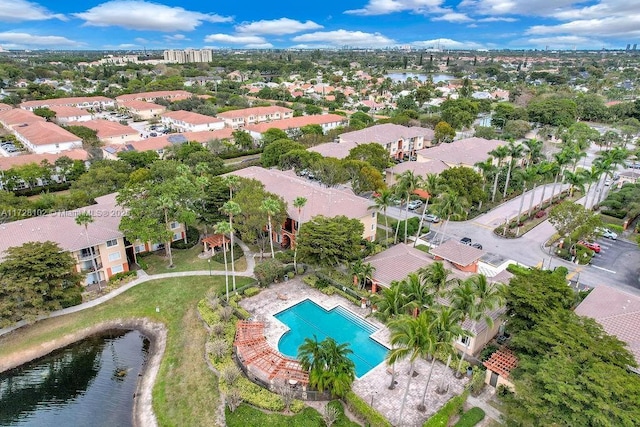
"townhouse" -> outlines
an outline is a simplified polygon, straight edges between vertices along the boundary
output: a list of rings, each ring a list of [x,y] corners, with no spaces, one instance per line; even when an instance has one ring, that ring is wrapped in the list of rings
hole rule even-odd
[[[166,127],[171,128],[179,132],[191,132],[215,130],[219,130],[225,128],[225,122],[217,118],[188,111],[179,110],[177,111],[171,111],[161,114],[161,118],[162,122]]]
[[[405,127],[405,126],[388,123],[378,125],[352,132],[344,133],[339,136],[339,143],[346,143],[359,144],[377,143],[386,148],[392,158],[399,160],[415,156],[417,151],[430,146],[434,136],[433,130],[420,127]]]
[[[118,106],[124,103],[136,100],[141,101],[153,102],[159,99],[163,99],[170,102],[192,98],[193,94],[184,90],[175,90],[173,91],[157,91],[137,93],[121,95],[115,98]]]
[[[437,146],[423,149],[416,152],[416,161],[420,162],[441,161],[450,167],[463,166],[476,169],[476,164],[487,160],[491,156],[489,153],[498,147],[506,144],[505,141],[497,140],[488,140],[483,138],[473,137],[464,139],[457,140],[450,143],[444,143]]]
[[[39,122],[44,122],[47,120],[42,117],[36,115],[30,111],[20,109],[10,108],[12,109],[0,110],[0,125],[9,130],[12,130],[17,127],[24,126],[32,123]]]
[[[163,113],[167,110],[164,106],[150,102],[148,102],[137,100],[126,101],[118,102],[118,107],[123,109],[133,116],[142,120],[147,120],[159,117]]]
[[[75,107],[60,105],[57,105],[49,107],[55,114],[55,122],[62,124],[66,124],[70,122],[86,122],[92,119],[92,114],[86,110]]]
[[[121,124],[117,122],[101,119],[79,122],[73,122],[67,123],[71,126],[83,126],[96,131],[98,139],[106,144],[125,144],[132,141],[136,141],[142,139],[138,131],[129,126]]]
[[[51,122],[43,122],[38,121],[20,126],[15,128],[13,132],[17,139],[22,143],[24,147],[37,154],[52,153],[54,154],[73,149],[82,147],[82,142],[81,138]]]
[[[226,126],[235,129],[241,128],[247,125],[274,121],[279,120],[288,119],[293,117],[293,110],[288,108],[277,106],[266,106],[264,107],[255,107],[236,110],[232,110],[217,114],[217,117],[221,119],[225,122]]]
[[[20,104],[20,108],[30,111],[32,111],[37,108],[60,106],[74,107],[82,109],[91,109],[97,111],[115,108],[115,102],[113,99],[102,96],[94,96],[92,97],[79,97],[59,98],[40,100],[27,101]]]
[[[324,133],[325,133],[340,126],[344,126],[347,122],[346,117],[334,114],[323,114],[321,115],[315,115],[295,117],[266,123],[262,123],[246,126],[245,130],[249,132],[252,137],[257,140],[261,139],[263,133],[272,128],[283,130],[290,136],[294,136],[299,133],[301,128],[308,125],[320,125]]]

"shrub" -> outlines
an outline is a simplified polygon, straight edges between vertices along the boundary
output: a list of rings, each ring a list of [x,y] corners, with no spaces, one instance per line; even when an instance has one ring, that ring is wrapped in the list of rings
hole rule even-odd
[[[244,296],[249,297],[256,295],[261,292],[261,289],[257,287],[252,287],[245,289],[243,292]]]
[[[385,417],[376,410],[370,406],[362,399],[353,392],[351,391],[345,395],[344,400],[347,407],[355,416],[359,418],[371,427],[391,427],[391,423],[386,420]]]
[[[275,282],[278,279],[283,277],[284,273],[284,268],[282,262],[276,259],[268,259],[258,264],[257,264],[254,270],[254,274],[260,285],[263,287]]]
[[[481,351],[480,356],[480,360],[484,362],[484,361],[488,360],[491,355],[498,350],[498,347],[492,344],[488,345]]]
[[[207,325],[212,326],[220,321],[220,317],[216,310],[212,309],[208,304],[206,299],[201,299],[198,303],[197,307],[201,318]]]
[[[427,253],[428,253],[430,249],[429,246],[422,244],[418,245],[415,248]]]
[[[423,424],[423,427],[447,427],[451,418],[460,411],[470,391],[466,390],[462,394],[452,398],[437,412]]]
[[[200,235],[199,231],[194,227],[187,227],[186,234],[187,240],[186,244],[183,239],[178,240],[171,243],[171,247],[177,249],[187,249],[191,248],[197,244],[198,244]]]
[[[546,211],[542,210],[541,210],[537,212],[536,211],[535,218],[542,218],[546,215]]]
[[[275,253],[275,258],[282,262],[284,264],[288,264],[293,262],[294,255],[294,251],[290,249],[280,252]]]
[[[473,372],[471,381],[469,385],[470,391],[473,396],[478,396],[482,391],[485,385],[485,371],[477,367],[473,367]]]
[[[485,418],[485,412],[481,408],[477,407],[473,407],[468,411],[463,414],[458,421],[453,427],[472,427],[476,425],[480,422]]]
[[[318,280],[317,276],[313,275],[310,275],[303,278],[303,282],[309,286],[313,287],[317,287],[317,280]]]
[[[124,272],[118,273],[112,276],[109,280],[110,283],[113,282],[119,281],[129,277],[133,277],[137,276],[137,272],[135,271],[126,271],[128,272]]]

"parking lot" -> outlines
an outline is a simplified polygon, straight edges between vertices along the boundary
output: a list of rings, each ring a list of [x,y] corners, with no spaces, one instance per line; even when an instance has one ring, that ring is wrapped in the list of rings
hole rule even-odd
[[[601,238],[597,240],[601,247],[601,252],[593,257],[591,262],[590,267],[603,271],[611,275],[615,275],[617,279],[621,279],[631,286],[640,289],[640,251],[636,243],[619,239],[615,241],[605,238]]]

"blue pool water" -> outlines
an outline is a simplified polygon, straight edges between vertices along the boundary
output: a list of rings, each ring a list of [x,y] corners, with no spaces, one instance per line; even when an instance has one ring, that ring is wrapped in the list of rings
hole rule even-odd
[[[278,346],[280,352],[290,357],[297,358],[298,348],[303,342],[305,338],[312,338],[316,336],[318,341],[322,341],[327,337],[332,337],[338,344],[349,343],[352,351],[350,358],[355,363],[356,377],[361,377],[384,360],[388,349],[369,336],[378,329],[374,326],[340,306],[328,311],[311,301],[307,299],[275,315],[275,317],[291,329],[281,337]]]

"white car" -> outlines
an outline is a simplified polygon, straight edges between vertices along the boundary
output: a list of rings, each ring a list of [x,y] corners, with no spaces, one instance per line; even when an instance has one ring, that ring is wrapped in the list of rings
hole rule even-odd
[[[411,200],[408,204],[408,208],[409,210],[413,210],[417,209],[423,205],[423,202],[419,200]]]
[[[424,220],[428,222],[437,223],[441,221],[439,217],[433,214],[428,214],[424,216]]]
[[[618,234],[606,228],[598,228],[596,231],[602,235],[602,237],[604,237],[613,240],[617,240]]]

